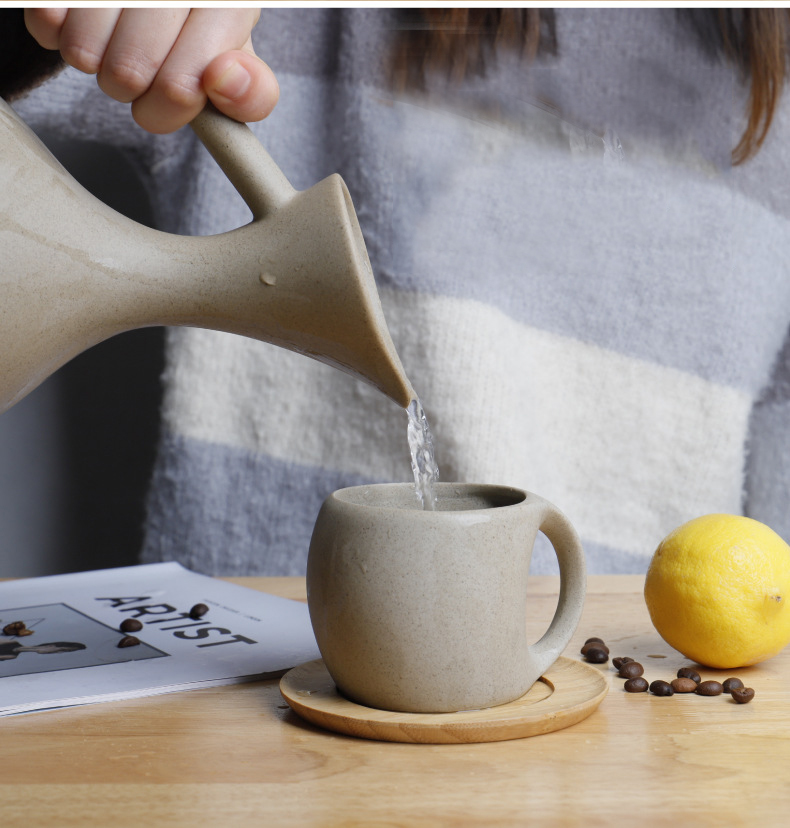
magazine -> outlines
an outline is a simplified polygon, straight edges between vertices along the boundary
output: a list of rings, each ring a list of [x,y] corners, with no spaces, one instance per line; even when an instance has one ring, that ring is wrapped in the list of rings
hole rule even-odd
[[[175,563],[161,563],[0,582],[0,716],[166,693],[273,677],[296,665],[320,657],[305,604],[194,573]]]

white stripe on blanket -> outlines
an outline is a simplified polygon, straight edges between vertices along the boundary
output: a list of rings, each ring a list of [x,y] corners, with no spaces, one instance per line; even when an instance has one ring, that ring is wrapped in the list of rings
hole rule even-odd
[[[382,290],[385,312],[407,372],[421,395],[434,431],[442,479],[498,482],[525,487],[550,499],[573,520],[582,536],[594,543],[646,556],[668,531],[694,515],[712,511],[740,513],[743,452],[751,400],[746,394],[686,373],[519,324],[497,309],[469,300]],[[267,345],[209,331],[172,331],[172,358],[164,414],[166,427],[176,435],[244,449],[283,460],[381,480],[409,479],[404,413],[373,389],[322,365]],[[408,332],[419,327],[436,333],[423,352],[411,345]],[[522,403],[539,393],[531,389],[543,389],[534,411]],[[328,433],[336,435],[330,445],[319,438]],[[575,434],[572,448],[563,438]]]

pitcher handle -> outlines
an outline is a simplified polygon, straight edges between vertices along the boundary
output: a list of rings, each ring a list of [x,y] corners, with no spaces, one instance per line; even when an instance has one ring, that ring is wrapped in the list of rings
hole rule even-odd
[[[560,588],[557,608],[547,631],[529,650],[542,673],[549,669],[566,647],[577,627],[582,613],[586,589],[586,566],[581,542],[575,530],[564,514],[548,501],[543,501],[544,512],[539,529],[547,536],[553,547],[559,563],[560,575]]]
[[[284,174],[263,147],[249,127],[226,116],[209,103],[190,123],[191,127],[252,211],[255,220],[263,218],[291,199],[297,193]]]

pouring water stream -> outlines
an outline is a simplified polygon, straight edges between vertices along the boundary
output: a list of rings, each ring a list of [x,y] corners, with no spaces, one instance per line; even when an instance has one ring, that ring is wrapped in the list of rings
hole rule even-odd
[[[439,480],[439,471],[436,463],[432,436],[425,413],[419,398],[414,398],[407,408],[408,420],[407,434],[411,455],[411,462],[415,483],[416,494],[424,510],[436,511],[436,497],[433,484]]]

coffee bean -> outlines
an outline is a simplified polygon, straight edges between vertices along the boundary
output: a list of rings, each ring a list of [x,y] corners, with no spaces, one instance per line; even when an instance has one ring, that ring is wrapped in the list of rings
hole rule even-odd
[[[674,695],[674,690],[670,683],[663,680],[655,680],[650,684],[649,688],[652,693],[658,696],[670,696]]]
[[[701,679],[700,675],[696,671],[689,667],[683,667],[678,670],[676,674],[678,678],[688,678],[699,684]]]
[[[209,607],[202,603],[197,603],[190,609],[189,613],[189,617],[196,620],[200,618],[205,615],[209,611]]]
[[[633,693],[645,692],[648,688],[648,684],[647,680],[640,676],[637,676],[629,679],[623,683],[624,689],[626,692]]]
[[[28,636],[34,634],[34,630],[31,630],[26,628],[20,630],[16,633],[17,637],[21,637]]]
[[[722,682],[722,687],[724,692],[729,693],[735,689],[740,689],[744,687],[743,682],[739,678],[735,677],[731,677]]]
[[[622,665],[626,663],[634,661],[634,659],[630,657],[625,656],[623,657],[617,657],[613,659],[612,663],[615,669],[619,670]]]
[[[722,684],[714,680],[708,680],[700,683],[696,689],[697,694],[704,696],[716,696],[721,694],[723,690]]]
[[[142,642],[136,637],[131,635],[126,635],[118,642],[117,647],[124,648],[138,645]]]
[[[120,631],[127,633],[131,633],[139,631],[143,629],[143,624],[138,619],[132,618],[126,618],[120,625]]]
[[[622,664],[618,672],[619,677],[629,679],[644,675],[644,669],[642,665],[635,661],[631,661]]]
[[[609,648],[606,646],[606,642],[601,638],[596,637],[598,636],[593,636],[592,638],[588,638],[582,645],[582,649],[589,644],[603,644],[604,647],[606,647],[606,652],[609,652]]]
[[[580,651],[582,655],[586,655],[590,650],[595,649],[604,651],[607,655],[609,653],[609,649],[606,645],[601,642],[593,641],[584,644]]]
[[[731,694],[732,698],[739,704],[744,704],[750,702],[753,698],[756,692],[751,688],[741,687],[732,689]]]
[[[8,636],[15,636],[20,634],[20,632],[26,629],[26,625],[24,621],[17,621],[6,624],[3,629],[3,633]]]
[[[587,661],[593,663],[605,663],[608,659],[608,652],[602,649],[596,648],[592,648],[587,650],[584,656]]]
[[[685,677],[680,677],[673,680],[671,683],[673,690],[678,693],[690,693],[695,691],[698,685],[693,679]]]

